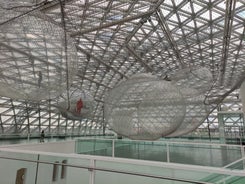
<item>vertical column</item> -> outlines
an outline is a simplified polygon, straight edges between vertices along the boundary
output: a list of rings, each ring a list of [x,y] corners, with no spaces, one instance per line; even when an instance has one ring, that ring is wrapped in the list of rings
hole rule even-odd
[[[63,160],[62,162],[61,171],[61,179],[65,179],[66,178],[67,170],[67,160]]]
[[[243,113],[242,114],[243,128],[243,133],[245,133],[244,131],[245,131],[244,115],[245,111],[245,82],[244,80],[240,87],[239,98],[240,98],[242,103],[242,107]],[[244,138],[244,134],[243,137],[241,138]]]
[[[53,171],[52,178],[52,182],[56,182],[58,179],[58,173],[59,167],[59,163],[60,162],[56,161],[55,162],[53,165]]]
[[[242,129],[241,132],[242,130],[241,134],[242,132],[241,136],[242,142],[243,142],[245,135],[245,126],[244,117],[244,113],[241,113],[241,116],[240,114],[241,118]]]
[[[115,140],[113,138],[112,143],[112,157],[116,156],[115,155]]]
[[[241,156],[243,159],[243,169],[245,169],[245,152],[244,151],[245,147],[241,145],[240,150],[241,148]]]
[[[224,144],[225,142],[225,136],[224,123],[223,114],[219,112],[218,113],[218,117],[219,131],[220,143]]]
[[[92,159],[90,161],[90,170],[89,168],[90,174],[90,180],[89,184],[94,184],[95,176],[95,169],[94,171],[95,165],[95,161],[96,160]]]
[[[240,91],[239,94],[242,104],[242,109],[244,114],[245,112],[245,82],[244,80],[240,87]]]
[[[166,145],[167,151],[167,162],[170,162],[170,152],[169,143],[167,141]]]

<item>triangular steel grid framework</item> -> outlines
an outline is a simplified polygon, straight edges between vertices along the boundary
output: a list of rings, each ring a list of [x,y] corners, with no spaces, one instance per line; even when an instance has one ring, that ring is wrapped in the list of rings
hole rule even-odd
[[[149,72],[162,78],[172,75],[184,67],[206,67],[210,69],[214,80],[213,86],[207,95],[207,99],[215,104],[219,104],[226,97],[229,102],[228,109],[233,110],[241,108],[240,100],[234,99],[234,93],[238,94],[237,90],[244,78],[245,64],[244,58],[245,54],[244,44],[245,36],[245,1],[238,0],[135,0],[36,0],[10,1],[1,0],[1,7],[6,7],[6,2],[13,9],[23,7],[27,8],[23,14],[35,8],[48,16],[59,25],[62,26],[62,16],[60,3],[63,3],[64,11],[63,17],[65,21],[67,34],[75,40],[78,54],[78,72],[73,85],[89,91],[96,101],[96,107],[93,114],[93,118],[79,121],[65,120],[54,108],[50,107],[52,100],[43,101],[37,104],[19,100],[14,100],[4,97],[0,98],[0,134],[13,134],[39,133],[42,128],[51,134],[58,134],[64,132],[68,134],[77,134],[81,135],[102,133],[104,125],[103,106],[104,98],[108,91],[121,81],[126,79],[134,74],[142,72]],[[217,124],[214,110],[209,119],[212,123]],[[26,66],[27,73],[31,67]],[[233,104],[239,104],[235,108]]]

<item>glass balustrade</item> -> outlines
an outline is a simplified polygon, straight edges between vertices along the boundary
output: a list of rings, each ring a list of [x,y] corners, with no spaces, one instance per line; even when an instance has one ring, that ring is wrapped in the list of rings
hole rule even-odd
[[[206,184],[210,183],[221,184],[241,184],[245,183],[244,158],[242,155],[241,147],[237,146],[225,145],[193,144],[170,142],[131,141],[127,140],[93,139],[78,139],[74,145],[77,152],[83,154],[44,152],[40,151],[40,147],[38,151],[32,150],[33,151],[15,149],[14,146],[6,148],[0,147],[0,183],[31,184],[44,184],[48,183],[63,184],[123,184],[127,183],[132,184],[188,184]],[[196,154],[199,155],[199,159],[207,159],[208,164],[204,165],[200,162],[195,161]],[[187,155],[190,157],[181,156],[184,161],[180,162],[180,158],[176,157],[178,151]],[[211,159],[215,159],[215,153],[219,161],[215,164],[211,164]],[[46,146],[51,143],[39,144],[39,146]],[[228,159],[223,163],[222,159]],[[213,158],[208,158],[209,156],[213,156]],[[206,157],[202,156],[206,153]]]
[[[239,145],[218,144],[198,143],[169,142],[161,141],[134,141],[128,140],[102,139],[78,139],[75,144],[76,146],[76,153],[105,156],[112,156],[122,158],[127,158],[145,160],[186,164],[207,166],[218,167],[223,167],[237,160],[242,158],[244,155],[244,147]]]

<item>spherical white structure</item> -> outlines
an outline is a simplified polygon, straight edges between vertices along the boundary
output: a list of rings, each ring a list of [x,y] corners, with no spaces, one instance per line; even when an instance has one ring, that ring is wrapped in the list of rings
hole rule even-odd
[[[208,114],[209,114],[210,110],[209,106],[204,104],[205,95],[200,95],[199,96],[195,96],[187,98],[185,98],[186,108],[186,114],[184,119],[180,126],[172,133],[166,137],[175,137],[187,134],[191,132],[200,126],[204,121]]]
[[[127,137],[133,139],[155,140],[172,132],[180,125],[185,115],[185,104],[182,96],[179,91],[174,85],[167,81],[161,81],[149,74],[140,74],[142,75],[137,75],[121,83],[116,87],[110,91],[105,101],[105,118],[111,128],[119,134]]]
[[[68,102],[67,94],[64,93],[59,101],[56,106],[59,111],[62,115],[64,117],[71,120],[77,120],[88,119],[92,117],[92,114],[94,110],[95,104],[95,102],[91,94],[87,91],[71,88],[69,91],[69,100]]]
[[[29,14],[22,15],[24,12],[0,9],[1,22],[0,29],[0,54],[1,58],[0,63],[0,95],[16,99],[22,99],[34,101],[51,98],[59,95],[66,89],[73,79],[73,77],[76,73],[77,59],[76,49],[72,39],[67,36],[67,40],[65,40],[64,31],[62,27],[40,12],[36,11]],[[70,53],[67,56],[66,53]]]
[[[171,81],[176,85],[177,85],[181,92],[184,97],[189,97],[195,95],[197,96],[198,95],[206,93],[211,87],[213,82],[213,78],[211,73],[208,68],[202,67],[200,68],[193,68],[195,69],[186,68],[182,69],[170,77]]]
[[[202,67],[200,68],[192,69],[186,68],[181,70],[173,76],[171,78],[171,82],[177,85],[181,92],[185,100],[186,108],[186,114],[184,119],[180,126],[174,132],[169,135],[168,136],[168,137],[172,137],[179,136],[186,134],[194,130],[203,123],[208,114],[210,110],[208,105],[205,105],[205,93],[211,88],[213,80],[211,72],[206,68]]]

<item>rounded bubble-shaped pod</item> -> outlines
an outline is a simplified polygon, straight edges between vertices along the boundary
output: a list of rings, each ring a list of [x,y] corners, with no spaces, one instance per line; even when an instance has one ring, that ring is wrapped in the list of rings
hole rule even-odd
[[[185,115],[185,104],[182,96],[176,86],[167,81],[161,81],[149,74],[141,74],[132,77],[126,81],[120,83],[118,86],[111,90],[105,100],[105,117],[109,125],[116,133],[132,139],[155,140],[172,132],[180,125]]]
[[[186,108],[186,114],[184,119],[180,126],[172,133],[166,137],[175,137],[187,134],[191,132],[200,126],[204,121],[210,111],[210,110],[209,106],[204,104],[205,95],[200,95],[199,96],[195,96],[187,98],[185,98]]]
[[[55,22],[40,12],[38,11],[33,12],[20,16],[24,12],[2,9],[0,8],[1,23],[0,30],[0,53],[1,57],[0,66],[0,95],[16,99],[22,99],[34,101],[37,101],[58,96],[68,87],[76,73],[77,59],[77,55],[76,48],[71,38],[67,34],[67,38],[65,41],[65,34],[63,28],[55,23]]]
[[[62,115],[64,117],[71,120],[75,120],[88,119],[92,117],[95,105],[95,102],[91,94],[87,91],[76,89],[70,89],[69,92],[70,97],[69,98],[69,103],[67,98],[66,97],[67,94],[62,95],[63,98],[59,100],[59,101],[56,106],[59,111]]]
[[[185,100],[186,106],[186,113],[185,117],[183,121],[176,131],[175,131],[171,134],[167,136],[169,137],[180,136],[188,133],[194,130],[203,123],[205,119],[210,111],[210,107],[204,103],[205,99],[205,94],[210,88],[212,84],[212,80],[213,80],[211,72],[206,68],[205,67],[201,67],[201,68],[192,69],[186,68],[179,71],[175,76],[171,77],[172,83],[176,84],[180,90]]]
[[[181,92],[184,97],[190,97],[190,96],[203,94],[208,91],[211,87],[213,82],[213,78],[211,73],[210,70],[204,67],[199,67],[201,68],[193,68],[195,69],[186,68],[182,69],[176,73],[174,75],[170,76],[170,80],[176,85],[177,85]]]

